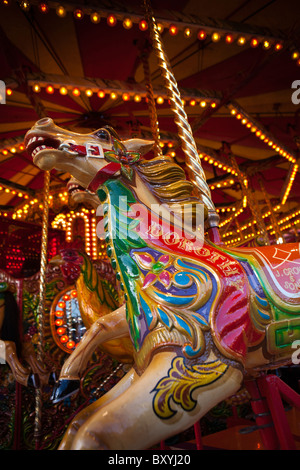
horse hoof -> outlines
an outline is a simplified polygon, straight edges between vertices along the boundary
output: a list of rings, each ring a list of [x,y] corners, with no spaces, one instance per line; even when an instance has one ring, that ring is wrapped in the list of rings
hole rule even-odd
[[[40,387],[40,380],[38,375],[39,374],[31,373],[28,378],[27,385],[29,387],[35,388],[36,389]]]
[[[57,376],[55,371],[52,371],[49,376],[48,381],[48,385],[55,385],[57,381]]]
[[[51,401],[55,404],[73,395],[79,391],[80,387],[80,381],[78,380],[73,380],[61,379],[55,384],[51,397]]]

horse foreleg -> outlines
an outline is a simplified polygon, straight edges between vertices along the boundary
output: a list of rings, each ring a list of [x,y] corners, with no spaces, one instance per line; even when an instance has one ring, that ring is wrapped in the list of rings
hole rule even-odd
[[[96,401],[79,412],[72,421],[67,430],[59,446],[59,450],[70,450],[72,446],[74,438],[77,432],[80,428],[87,420],[89,418],[101,408],[109,403],[116,398],[131,386],[135,379],[138,377],[134,369],[131,369],[114,387],[107,392],[100,398]]]
[[[195,423],[213,407],[223,400],[237,392],[241,385],[243,379],[243,375],[240,369],[211,358],[206,363],[190,366],[185,364],[184,359],[170,352],[160,352],[155,355],[146,370],[126,391],[91,415],[79,429],[75,437],[71,449],[76,450],[108,449],[115,450],[132,450],[147,449],[161,441],[180,433],[187,429]]]
[[[65,362],[60,373],[60,379],[74,380],[78,380],[82,375],[92,354],[98,346],[107,341],[127,335],[128,335],[128,326],[126,320],[126,308],[124,304],[122,307],[98,319],[84,335],[76,348]]]

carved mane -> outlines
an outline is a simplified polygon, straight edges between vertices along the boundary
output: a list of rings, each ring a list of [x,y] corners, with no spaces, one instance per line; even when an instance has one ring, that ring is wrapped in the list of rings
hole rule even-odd
[[[199,206],[203,207],[203,203],[194,194],[195,189],[194,184],[186,179],[186,175],[184,171],[179,165],[175,163],[171,157],[162,155],[149,160],[143,159],[138,161],[132,165],[134,169],[145,183],[150,186],[153,193],[161,202],[169,205],[173,211],[181,217],[184,209],[184,214],[189,217],[193,224],[195,220],[196,211],[199,210]],[[108,126],[105,126],[112,136],[122,142],[116,131]],[[207,214],[207,210],[205,207],[205,217]]]

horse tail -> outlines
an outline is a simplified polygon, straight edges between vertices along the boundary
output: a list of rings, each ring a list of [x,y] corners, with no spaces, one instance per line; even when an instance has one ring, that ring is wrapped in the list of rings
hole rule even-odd
[[[1,340],[6,341],[11,341],[15,343],[18,357],[21,353],[21,340],[19,328],[19,308],[14,296],[11,292],[7,291],[4,294],[4,318],[1,330]]]

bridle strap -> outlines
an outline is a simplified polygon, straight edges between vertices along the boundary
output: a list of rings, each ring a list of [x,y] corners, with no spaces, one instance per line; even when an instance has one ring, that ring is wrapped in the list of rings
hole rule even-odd
[[[115,173],[121,169],[121,164],[117,162],[110,162],[105,166],[98,171],[96,175],[90,183],[87,189],[95,193],[99,186],[112,177]]]

